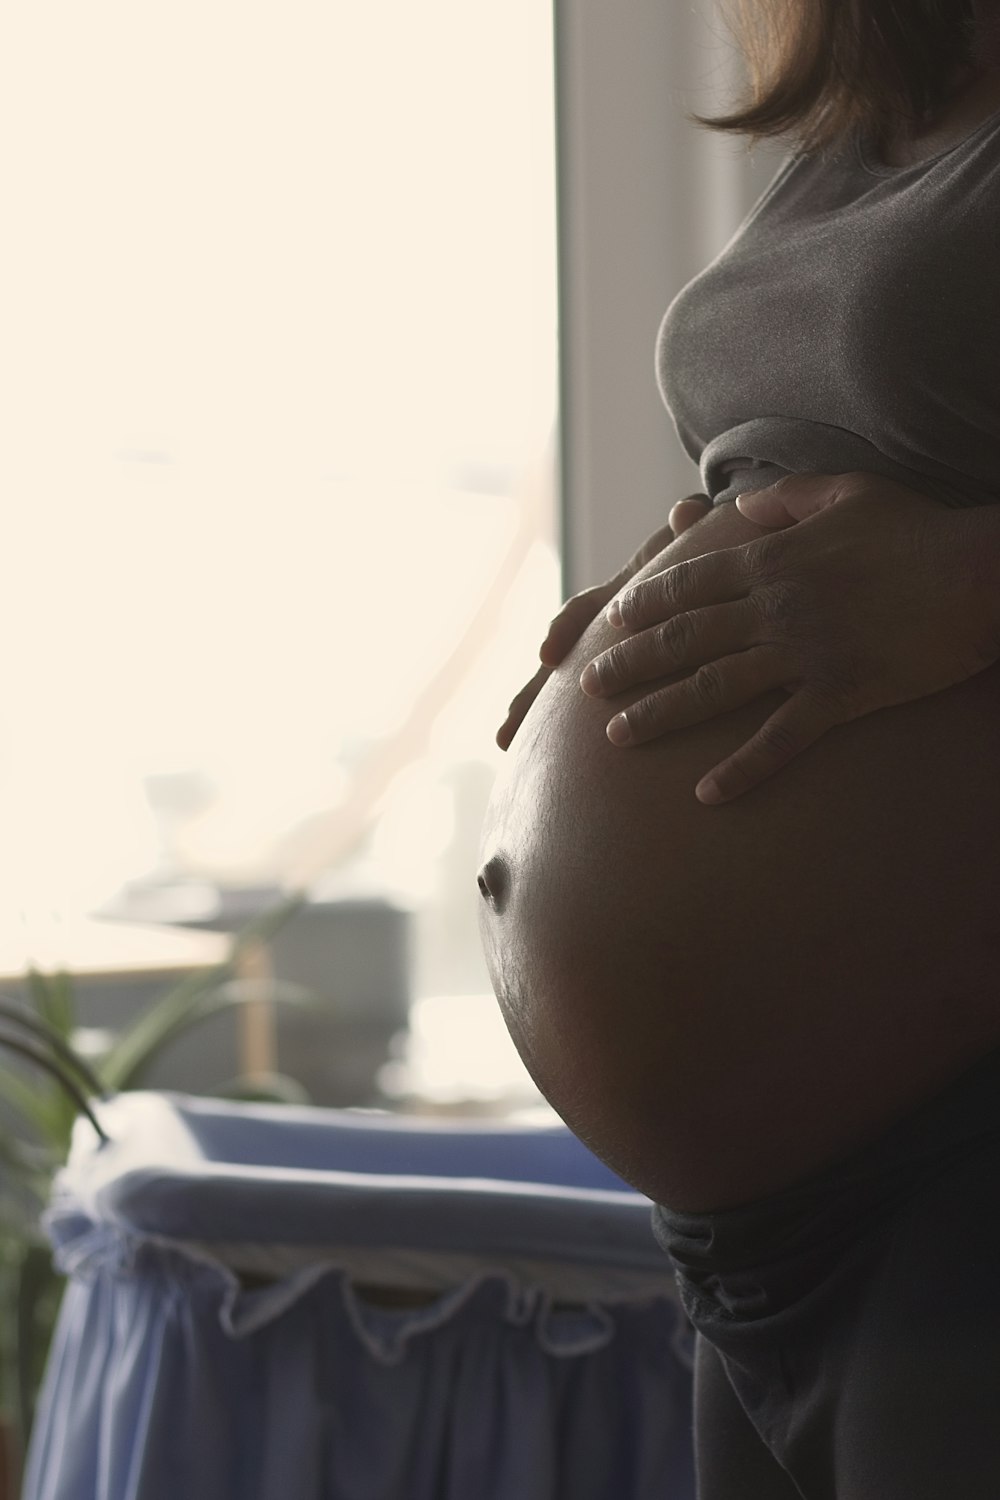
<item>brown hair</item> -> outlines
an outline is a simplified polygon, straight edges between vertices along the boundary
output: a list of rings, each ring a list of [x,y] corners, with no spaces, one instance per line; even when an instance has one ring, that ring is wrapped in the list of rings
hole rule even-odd
[[[982,0],[734,0],[739,14],[734,20],[730,7],[722,12],[748,67],[750,84],[732,112],[716,117],[688,114],[688,121],[712,130],[749,135],[749,150],[764,137],[790,136],[801,150],[811,153],[839,143],[858,127],[884,142],[892,126],[926,124],[946,100],[958,79],[981,64],[985,43],[978,12]]]

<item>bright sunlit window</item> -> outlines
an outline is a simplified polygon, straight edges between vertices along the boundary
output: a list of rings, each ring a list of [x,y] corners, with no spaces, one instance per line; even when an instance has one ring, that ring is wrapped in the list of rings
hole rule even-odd
[[[450,1063],[432,1045],[434,1085],[447,1098],[476,1090],[476,1053],[489,1053],[487,1089],[498,1089],[496,1017],[456,1026],[447,1005],[489,996],[476,925],[475,856],[482,814],[501,755],[492,741],[509,699],[534,668],[539,638],[560,597],[556,537],[557,328],[552,14],[533,0],[483,6],[460,0],[386,0],[380,6],[180,0],[168,6],[57,3],[11,7],[0,27],[5,211],[3,488],[7,521],[0,623],[5,644],[0,715],[1,904],[7,931],[114,910],[129,889],[309,885],[327,900],[378,895],[412,912],[412,1007],[461,1041]]]

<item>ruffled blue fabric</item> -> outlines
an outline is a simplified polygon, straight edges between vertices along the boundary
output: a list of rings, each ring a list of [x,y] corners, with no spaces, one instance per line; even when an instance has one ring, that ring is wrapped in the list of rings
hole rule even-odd
[[[387,1307],[330,1256],[329,1245],[348,1230],[338,1219],[338,1184],[352,1205],[351,1244],[364,1244],[357,1202],[338,1167],[317,1257],[257,1286],[232,1267],[206,1233],[206,1200],[195,1192],[197,1223],[178,1223],[185,1179],[194,1187],[223,1165],[200,1157],[197,1128],[178,1152],[179,1135],[143,1129],[163,1120],[163,1096],[137,1096],[116,1115],[120,1164],[79,1129],[69,1165],[57,1183],[46,1222],[58,1268],[69,1278],[36,1419],[22,1500],[409,1500],[692,1500],[691,1330],[673,1291],[623,1293],[621,1273],[640,1258],[633,1229],[609,1236],[609,1296],[601,1296],[595,1228],[603,1215],[628,1220],[640,1195],[606,1192],[608,1170],[595,1162],[595,1189],[576,1186],[578,1230],[592,1290],[586,1301],[565,1305],[549,1279],[543,1288],[508,1267],[488,1239],[480,1245],[480,1265],[447,1288]],[[511,1178],[488,1180],[453,1176],[452,1218],[484,1196],[505,1204],[519,1251],[564,1258],[572,1242],[572,1196],[553,1183],[521,1198]],[[246,1244],[260,1244],[265,1221],[278,1246],[293,1241],[300,1262],[305,1247],[288,1207],[288,1182],[267,1168],[256,1183],[245,1160],[231,1180],[223,1170],[216,1186],[239,1181]],[[398,1244],[420,1242],[432,1265],[434,1248],[415,1193],[396,1194]],[[158,1170],[170,1234],[150,1224]],[[569,1177],[581,1172],[580,1144],[566,1132]],[[182,1095],[168,1101],[175,1123],[191,1124]],[[461,1162],[455,1131],[441,1136],[442,1154]],[[427,1196],[440,1202],[444,1181],[424,1172]],[[143,1227],[129,1221],[129,1191],[142,1206]],[[543,1234],[533,1245],[533,1208],[541,1205]],[[560,1244],[553,1246],[552,1202],[559,1204]],[[648,1226],[651,1269],[664,1260]],[[476,1167],[477,1131],[467,1141],[469,1165]],[[317,1111],[337,1134],[337,1112]],[[272,1217],[275,1187],[286,1218]],[[268,1124],[250,1116],[246,1135]],[[233,1203],[224,1212],[232,1245]],[[156,1164],[155,1138],[167,1141]]]

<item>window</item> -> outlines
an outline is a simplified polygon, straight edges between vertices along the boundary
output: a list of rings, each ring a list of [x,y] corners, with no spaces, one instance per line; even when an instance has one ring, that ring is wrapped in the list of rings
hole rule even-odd
[[[127,891],[257,886],[306,880],[328,898],[376,894],[413,911],[411,999],[437,1006],[490,991],[476,930],[475,845],[499,753],[492,740],[509,698],[533,668],[541,626],[560,602],[556,534],[557,330],[552,13],[530,0],[483,8],[456,0],[332,6],[309,0],[249,7],[213,0],[151,8],[100,2],[20,7],[5,19],[7,436],[0,461],[10,529],[0,621],[7,646],[0,713],[4,847],[0,900],[8,925],[29,927],[39,961],[45,924],[120,909]],[[73,948],[50,955],[73,969]]]

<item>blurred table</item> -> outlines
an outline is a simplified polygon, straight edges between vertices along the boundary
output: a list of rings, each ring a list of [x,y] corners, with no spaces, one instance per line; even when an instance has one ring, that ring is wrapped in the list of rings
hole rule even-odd
[[[22,979],[31,965],[46,974],[61,969],[82,979],[115,981],[130,978],[150,979],[161,976],[166,979],[221,962],[229,949],[225,935],[211,932],[174,929],[131,922],[115,922],[55,914],[43,918],[18,914],[8,919],[0,929],[0,984],[7,985]]]

